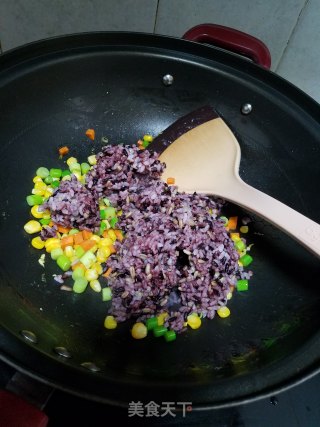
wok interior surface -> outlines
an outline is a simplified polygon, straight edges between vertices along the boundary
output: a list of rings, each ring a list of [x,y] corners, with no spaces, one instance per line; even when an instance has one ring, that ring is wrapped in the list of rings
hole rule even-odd
[[[65,164],[58,157],[58,147],[67,145],[72,155],[83,161],[93,152],[97,153],[102,148],[101,137],[107,137],[110,143],[134,143],[145,133],[156,135],[178,118],[203,105],[210,104],[221,114],[238,138],[242,153],[240,175],[246,182],[280,200],[320,223],[320,199],[314,192],[314,184],[320,181],[320,141],[319,106],[295,88],[271,73],[238,58],[215,49],[165,37],[144,35],[101,33],[65,37],[38,43],[4,55],[0,60],[0,82],[1,128],[0,163],[1,201],[0,277],[1,355],[6,361],[57,387],[98,400],[120,404],[148,396],[152,401],[163,396],[168,400],[192,401],[194,405],[213,407],[256,397],[278,390],[317,370],[320,356],[319,318],[319,260],[281,232],[257,217],[253,218],[248,238],[253,245],[253,275],[248,293],[235,293],[229,304],[231,316],[226,319],[205,320],[200,330],[183,333],[173,344],[152,337],[139,341],[131,339],[128,322],[111,331],[104,330],[103,323],[109,306],[91,289],[80,295],[61,291],[51,276],[58,271],[48,255],[45,270],[38,263],[40,252],[32,248],[22,225],[29,220],[29,210],[25,200],[32,187],[32,177],[39,166],[54,167]],[[23,342],[20,330],[31,330],[38,338],[37,344]],[[66,347],[73,356],[69,360],[59,356],[52,350],[58,346]],[[225,212],[242,216],[249,214],[229,203]],[[167,73],[174,75],[174,85],[167,87],[162,84],[162,77]],[[95,128],[96,142],[88,141],[85,135],[86,128]],[[80,365],[85,362],[93,362],[101,371],[93,373]],[[252,114],[241,115],[241,106],[247,102],[253,105]]]

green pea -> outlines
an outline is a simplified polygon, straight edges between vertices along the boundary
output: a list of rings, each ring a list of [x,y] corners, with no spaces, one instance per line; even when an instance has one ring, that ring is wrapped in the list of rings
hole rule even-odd
[[[150,331],[148,330],[153,330],[157,325],[158,327],[158,321],[157,317],[150,317],[152,318],[148,318],[146,321],[147,330]]]
[[[164,333],[164,337],[166,341],[166,342],[170,342],[176,340],[176,334],[174,330],[169,330]]]

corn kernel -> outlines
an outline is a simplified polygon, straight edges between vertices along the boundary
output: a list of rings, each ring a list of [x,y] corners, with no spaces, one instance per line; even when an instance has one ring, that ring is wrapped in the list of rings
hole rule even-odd
[[[69,167],[72,163],[77,163],[77,159],[75,157],[71,157],[67,159],[66,162]]]
[[[69,245],[65,247],[64,252],[67,257],[70,258],[74,256],[74,250],[72,246],[70,245]]]
[[[148,142],[152,142],[153,140],[153,139],[152,135],[148,134],[147,134],[143,136],[143,140]]]
[[[49,254],[53,249],[59,248],[61,247],[60,240],[61,239],[55,238],[50,238],[46,240],[45,245],[46,250]]]
[[[146,325],[141,322],[138,322],[134,324],[131,331],[132,337],[136,339],[142,339],[146,337],[148,332],[147,329]]]
[[[106,316],[104,323],[104,327],[107,329],[115,329],[117,326],[117,322],[114,316]]]
[[[81,181],[82,176],[80,172],[76,170],[74,172],[73,170],[73,175],[77,177],[76,178],[79,180],[77,181]]]
[[[240,240],[240,234],[238,233],[230,233],[230,235],[231,239],[235,242]]]
[[[164,323],[166,318],[169,316],[168,313],[164,312],[164,313],[159,314],[157,317],[158,326],[162,326]]]
[[[109,247],[101,247],[103,248],[99,248],[96,255],[97,257],[97,261],[101,263],[105,262],[110,255],[111,255],[111,251]]]
[[[113,240],[109,237],[105,238],[101,238],[98,244],[99,248],[104,247],[108,247],[112,245],[113,245]]]
[[[43,195],[45,199],[51,197],[52,193],[51,193],[47,190],[46,190]]]
[[[32,216],[39,219],[39,218],[43,218],[43,212],[39,212],[39,205],[35,205],[31,208],[31,212]]]
[[[240,232],[244,234],[248,233],[249,229],[249,227],[247,226],[241,226],[240,228]]]
[[[34,189],[41,190],[45,190],[47,187],[47,185],[42,181],[37,181],[36,183],[35,181]]]
[[[33,183],[40,182],[42,182],[43,181],[41,177],[36,175],[33,179]]]
[[[108,230],[108,233],[109,237],[114,241],[112,242],[116,241],[117,238],[115,233],[114,230],[110,230],[112,229]]]
[[[29,220],[24,226],[24,230],[29,234],[33,234],[38,232],[41,231],[42,227],[40,223],[39,222],[34,220]]]
[[[95,253],[98,249],[98,245],[95,245],[88,250],[91,251],[93,253]]]
[[[197,314],[198,313],[193,313],[188,316],[187,317],[187,322],[188,326],[189,326],[193,329],[198,329],[201,325],[202,322],[201,319]]]
[[[101,286],[99,281],[95,279],[89,282],[90,287],[96,292],[101,292]]]
[[[94,241],[95,241],[98,245],[101,239],[100,236],[94,234],[89,238]]]
[[[92,155],[87,158],[89,164],[91,165],[95,165],[97,163],[96,156],[94,155]]]
[[[217,315],[218,313],[219,317],[224,318],[228,317],[230,315],[230,311],[228,307],[224,306],[225,307],[222,307],[217,310]]]
[[[39,249],[43,249],[45,245],[45,242],[40,238],[42,237],[38,236],[36,237],[31,240],[31,244],[34,248]]]
[[[97,279],[98,278],[98,274],[95,269],[91,268],[90,268],[88,269],[87,269],[85,273],[85,277],[88,281],[92,281]]]
[[[42,196],[45,194],[46,190],[41,189],[37,189],[33,188],[31,192],[32,194]]]
[[[98,262],[94,263],[91,267],[93,269],[97,272],[98,275],[101,275],[103,271],[103,269],[100,263]]]

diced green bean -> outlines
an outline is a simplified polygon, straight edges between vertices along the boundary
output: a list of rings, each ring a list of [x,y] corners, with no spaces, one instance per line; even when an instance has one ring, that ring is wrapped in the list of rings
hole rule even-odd
[[[69,258],[65,255],[60,255],[57,259],[57,263],[60,268],[64,271],[68,271],[69,270],[71,266],[71,262]]]
[[[235,243],[235,248],[239,251],[241,252],[242,250],[243,252],[246,247],[245,242],[244,244],[243,240],[239,239],[241,240],[237,240]]]
[[[62,170],[57,168],[51,168],[50,171],[50,176],[53,178],[60,178],[62,174]]]
[[[156,326],[153,330],[154,336],[157,337],[163,336],[167,330],[168,329],[164,326],[158,326],[160,325]]]
[[[62,177],[69,176],[71,175],[71,171],[67,169],[68,170],[63,170],[62,173],[61,177],[62,175]]]
[[[90,165],[89,164],[84,162],[85,163],[81,163],[81,173],[83,174],[87,173],[90,169]]]
[[[47,185],[52,183],[53,182],[53,178],[49,175],[44,179],[44,181]]]
[[[72,229],[69,231],[69,235],[73,235],[79,233],[79,230],[77,229]]]
[[[28,196],[27,196],[26,200],[29,206],[40,205],[43,203],[43,197],[42,197],[39,195],[30,195]]]
[[[39,222],[43,225],[48,225],[50,223],[51,219],[52,218],[41,218],[43,219],[39,219]]]
[[[85,253],[85,251],[81,246],[77,246],[75,249],[75,255],[77,258],[81,258]]]
[[[236,286],[237,290],[241,292],[242,291],[247,291],[248,289],[248,280],[245,279],[241,279],[237,281]]]
[[[112,217],[114,218],[111,218],[109,222],[112,229],[113,228],[114,228],[117,222],[118,222],[118,218],[116,217]]]
[[[76,293],[81,293],[85,291],[88,284],[88,280],[83,277],[79,278],[74,281],[73,290]]]
[[[56,260],[60,257],[59,256],[63,255],[63,251],[62,248],[55,248],[51,250],[51,254],[50,254],[52,259],[55,260]]]
[[[101,209],[100,212],[100,219],[106,219],[106,211],[103,209]]]
[[[80,278],[84,277],[84,269],[82,267],[78,267],[73,271],[72,276],[73,280],[76,280]]]
[[[249,265],[253,260],[253,258],[248,254],[246,254],[242,256],[239,260],[242,264],[245,267]]]
[[[112,207],[106,207],[108,208],[104,209],[105,211],[106,219],[110,219],[116,216],[116,209]]]
[[[75,163],[71,163],[71,166],[70,164],[69,168],[71,172],[77,172],[75,171],[81,172],[81,167],[79,163],[77,162],[73,162]]]
[[[51,184],[51,185],[53,188],[57,188],[60,184],[60,181],[53,181]]]
[[[110,287],[106,287],[102,289],[102,300],[104,301],[108,301],[112,299],[112,291]]]
[[[42,178],[42,179],[46,178],[49,174],[49,170],[47,168],[43,167],[39,167],[36,172],[36,175]]]

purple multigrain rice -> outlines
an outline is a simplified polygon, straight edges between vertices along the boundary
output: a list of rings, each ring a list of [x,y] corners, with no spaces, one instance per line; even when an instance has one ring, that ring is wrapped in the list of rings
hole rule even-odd
[[[72,175],[70,180],[62,181],[51,197],[41,207],[42,210],[49,209],[51,213],[51,218],[53,222],[67,228],[90,229],[95,231],[99,229],[100,221],[98,199],[84,186],[80,183],[74,175]],[[49,236],[47,238],[47,234],[41,234],[42,239],[46,240]]]
[[[99,227],[99,199],[107,197],[116,208],[123,210],[118,225],[126,235],[123,243],[115,242],[117,253],[108,259],[106,268],[112,267],[113,272],[108,279],[113,295],[110,313],[120,322],[132,318],[141,320],[165,312],[169,314],[164,324],[178,332],[185,330],[185,320],[190,313],[195,312],[209,318],[213,318],[217,309],[227,303],[227,294],[239,278],[249,278],[252,272],[244,272],[238,261],[239,256],[222,220],[218,219],[223,205],[223,200],[196,194],[178,193],[176,186],[169,186],[161,181],[160,177],[165,167],[158,159],[158,154],[145,150],[141,150],[136,146],[113,146],[107,145],[97,156],[97,164],[88,172],[85,187],[73,175],[70,181],[62,181],[59,187],[44,205],[43,209],[50,208],[52,221],[63,226],[96,231]],[[57,232],[55,227],[44,227],[41,236],[44,240]]]
[[[115,242],[117,253],[108,259],[107,266],[112,268],[115,273],[107,280],[113,292],[112,306],[109,312],[120,322],[132,317],[140,321],[165,311],[169,313],[165,325],[179,332],[183,331],[186,318],[190,313],[195,312],[211,319],[218,308],[225,305],[230,288],[240,278],[248,277],[251,273],[244,273],[242,268],[238,263],[239,256],[224,226],[223,221],[218,219],[224,201],[197,194],[190,194],[179,193],[176,187],[168,185],[159,180],[165,166],[158,159],[158,155],[147,150],[140,150],[135,146],[105,146],[97,156],[97,163],[87,175],[86,188],[93,195],[95,200],[106,196],[122,213],[118,224],[125,234],[124,242]]]

